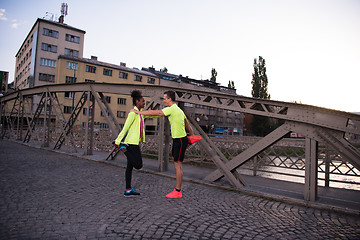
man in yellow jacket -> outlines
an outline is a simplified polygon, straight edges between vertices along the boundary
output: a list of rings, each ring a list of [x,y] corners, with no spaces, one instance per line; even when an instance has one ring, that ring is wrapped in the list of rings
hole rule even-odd
[[[189,133],[192,137],[194,135],[193,131],[183,111],[176,105],[175,100],[175,91],[166,91],[164,94],[164,102],[167,107],[161,110],[154,110],[140,111],[132,109],[131,112],[140,113],[145,116],[168,116],[169,121],[171,126],[171,135],[173,139],[172,150],[172,155],[174,159],[174,164],[176,175],[176,186],[174,190],[170,193],[165,196],[168,198],[181,198],[182,196],[181,187],[183,175],[182,163],[184,159],[185,153],[186,148],[188,144],[188,140],[186,132],[187,129]]]

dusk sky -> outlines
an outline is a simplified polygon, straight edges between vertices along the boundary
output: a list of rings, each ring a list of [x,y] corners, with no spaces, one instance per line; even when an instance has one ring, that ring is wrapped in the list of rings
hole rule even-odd
[[[117,64],[124,62],[130,67],[140,68],[153,66],[157,69],[166,67],[170,73],[179,74],[197,79],[210,79],[212,67],[218,72],[217,82],[226,86],[230,80],[235,82],[237,94],[251,97],[251,84],[254,58],[263,57],[266,62],[268,81],[268,90],[272,99],[286,102],[295,101],[311,105],[351,112],[360,112],[360,23],[360,0],[222,0],[185,0],[181,1],[167,0],[135,0],[131,1],[113,0],[94,1],[68,0],[68,14],[65,18],[66,24],[86,31],[85,38],[84,57],[97,56],[99,61]],[[37,18],[56,19],[60,16],[60,6],[63,1],[17,0],[0,0],[0,28],[1,32],[0,45],[0,70],[10,72],[9,82],[14,81],[15,56],[21,45]]]

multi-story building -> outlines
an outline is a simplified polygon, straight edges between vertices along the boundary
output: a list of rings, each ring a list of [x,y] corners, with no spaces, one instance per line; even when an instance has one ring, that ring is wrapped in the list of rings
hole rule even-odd
[[[215,92],[225,92],[236,95],[236,90],[205,80],[198,80],[155,70],[153,67],[140,69],[126,67],[125,62],[118,65],[98,61],[96,57],[89,59],[83,58],[83,51],[85,31],[69,26],[63,22],[64,17],[60,17],[58,22],[42,19],[37,19],[16,55],[14,89],[20,89],[49,84],[80,82],[130,83],[168,86],[173,87],[184,87]],[[243,127],[243,114],[190,104],[185,104],[186,111],[196,119],[206,132],[228,133],[235,132]],[[124,124],[126,114],[132,107],[132,101],[130,96],[113,95],[109,94],[106,98],[110,107],[117,117],[120,124]],[[79,98],[76,93],[68,92],[58,96],[65,115],[71,113],[74,104]],[[105,119],[104,113],[97,107],[95,113],[96,128],[109,128],[108,124]],[[83,114],[77,120],[77,125],[85,125],[86,108]],[[156,123],[153,119],[147,122],[147,130],[154,130]],[[36,109],[36,105],[40,100],[38,96],[33,97],[33,109]]]
[[[124,83],[129,83],[143,85],[159,85],[159,79],[155,74],[134,68],[126,67],[126,63],[121,63],[117,65],[99,61],[94,55],[90,59],[61,55],[58,58],[57,74],[56,81],[57,84],[65,83],[86,82]],[[112,110],[118,121],[121,126],[124,124],[127,114],[133,106],[132,99],[129,95],[109,94],[105,94],[107,103]],[[73,103],[77,101],[80,95],[72,92],[67,92],[59,96],[59,100],[63,106],[63,110],[64,114],[71,114],[73,107]],[[95,111],[95,128],[110,128],[103,113],[97,105]],[[148,119],[146,122],[146,130],[150,131],[155,130],[156,122],[155,120]],[[85,126],[87,108],[84,108],[83,115],[79,116],[77,125],[81,124]],[[145,100],[149,101],[152,99],[146,98]]]
[[[69,26],[63,22],[63,17],[60,17],[58,22],[42,19],[37,19],[16,55],[16,61],[14,79],[14,85],[15,89],[19,89],[55,83],[56,74],[57,60],[59,55],[65,55],[79,57],[83,57],[83,48],[85,31]]]

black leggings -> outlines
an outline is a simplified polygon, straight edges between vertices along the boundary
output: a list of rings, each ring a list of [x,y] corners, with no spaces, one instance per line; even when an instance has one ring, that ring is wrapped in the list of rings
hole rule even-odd
[[[125,175],[126,185],[126,189],[130,189],[131,188],[131,184],[132,172],[133,168],[140,169],[141,169],[143,165],[141,153],[139,145],[131,145],[129,144],[125,153],[125,154],[127,158],[127,165]]]

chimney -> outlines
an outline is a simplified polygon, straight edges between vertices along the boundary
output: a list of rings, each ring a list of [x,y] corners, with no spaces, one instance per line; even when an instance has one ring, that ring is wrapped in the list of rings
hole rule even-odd
[[[125,67],[126,67],[126,63],[122,62],[120,62],[120,66]]]
[[[97,61],[98,60],[97,56],[91,56],[91,60],[96,60]]]
[[[64,23],[64,15],[61,15],[59,18],[59,23]]]

